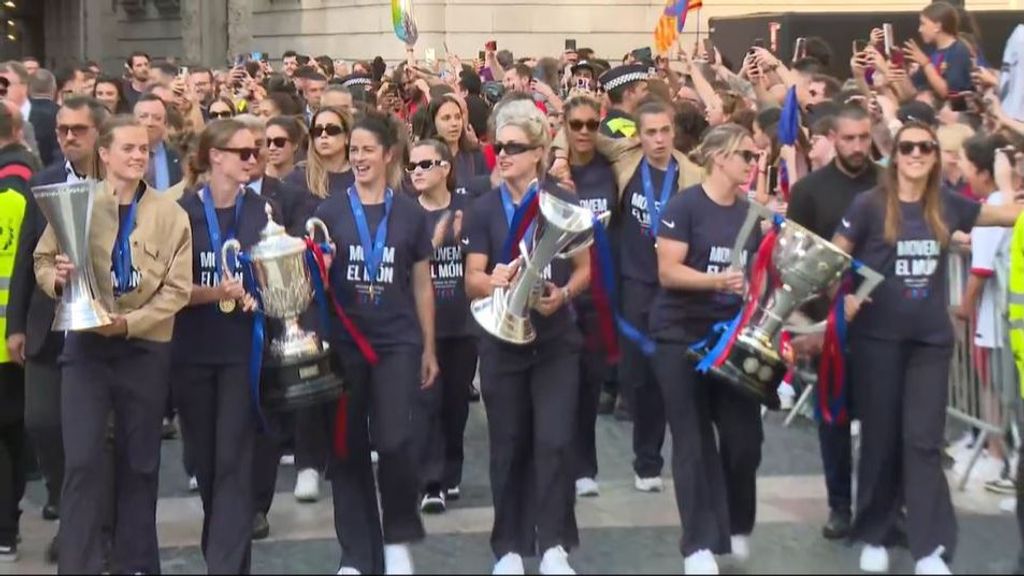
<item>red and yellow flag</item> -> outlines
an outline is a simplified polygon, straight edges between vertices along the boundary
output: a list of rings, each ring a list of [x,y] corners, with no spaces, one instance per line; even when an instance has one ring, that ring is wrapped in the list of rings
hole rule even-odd
[[[702,6],[702,0],[667,0],[666,5],[654,31],[655,47],[659,53],[667,53],[678,38],[684,27],[688,12],[692,10],[699,10]]]

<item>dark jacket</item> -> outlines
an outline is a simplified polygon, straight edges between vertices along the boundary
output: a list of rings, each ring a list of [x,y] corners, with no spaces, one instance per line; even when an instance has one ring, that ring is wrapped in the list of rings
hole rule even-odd
[[[33,125],[39,156],[42,161],[43,166],[49,166],[56,160],[60,153],[56,132],[56,119],[58,107],[52,100],[42,99],[30,99],[31,103],[29,122]]]
[[[262,183],[261,195],[269,200],[276,206],[284,221],[278,223],[285,227],[290,235],[301,237],[306,235],[305,226],[306,218],[310,213],[306,191],[291,184],[286,183],[273,177],[265,176]]]

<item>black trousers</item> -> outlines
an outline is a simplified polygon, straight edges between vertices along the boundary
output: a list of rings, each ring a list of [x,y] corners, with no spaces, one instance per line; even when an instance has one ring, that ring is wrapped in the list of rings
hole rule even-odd
[[[0,410],[0,545],[15,545],[19,531],[20,503],[25,491],[26,479],[26,439],[24,421],[24,374],[21,367],[13,363],[0,364],[0,398],[5,404]]]
[[[247,364],[205,365],[177,365],[174,387],[185,440],[192,445],[192,456],[204,510],[203,531],[201,545],[210,574],[248,573],[250,568],[253,509],[253,454],[256,431],[256,425],[250,397],[248,368]]]
[[[642,478],[660,476],[664,463],[661,453],[666,431],[666,417],[664,403],[651,360],[635,345],[627,339],[621,338],[622,359],[620,370],[620,393],[626,393],[633,418],[633,446],[635,459],[633,465],[635,473]],[[622,282],[623,318],[634,326],[645,331],[649,325],[650,310],[658,289],[658,285],[650,285],[625,278]]]
[[[557,545],[568,550],[578,545],[579,538],[574,511],[573,443],[576,432],[575,418],[579,396],[579,349],[555,342],[522,347],[499,344],[488,337],[481,345],[481,391],[487,414],[490,445],[490,477],[495,517],[491,538],[492,551],[497,559],[511,552],[528,557]]]
[[[446,490],[461,485],[464,459],[464,433],[469,414],[469,398],[478,358],[476,337],[454,337],[437,339],[437,356],[441,376],[432,388],[419,391],[417,395],[416,451],[419,457],[421,486],[425,490]]]
[[[949,558],[954,554],[957,537],[957,525],[948,485],[941,463],[946,418],[947,388],[952,348],[905,341],[890,341],[855,336],[850,343],[849,359],[852,366],[870,366],[871,370],[851,370],[852,390],[861,424],[861,449],[854,537],[870,545],[882,545],[905,505],[907,514],[907,530],[911,554],[916,560],[932,554],[939,545],[944,546]]]
[[[354,347],[339,346],[334,349],[342,362],[348,393],[347,435],[348,457],[341,459],[332,454],[327,474],[332,483],[335,527],[343,555],[341,565],[354,568],[365,574],[384,572],[383,544],[414,543],[424,538],[425,532],[419,515],[418,504],[420,485],[414,439],[416,397],[419,389],[422,349],[410,346],[378,350],[379,364],[371,367]],[[375,479],[370,454],[370,431],[379,456],[378,474],[380,495],[380,510],[377,497],[378,483]]]
[[[328,465],[331,451],[331,436],[333,411],[328,410],[323,406],[315,406],[296,411],[294,417],[294,447],[295,465],[297,470],[314,469],[322,473]]]
[[[672,463],[676,500],[683,528],[681,551],[684,557],[705,548],[718,555],[731,552],[731,535],[749,535],[754,528],[756,511],[756,475],[761,459],[763,431],[759,404],[737,393],[725,384],[696,372],[692,361],[686,359],[686,345],[658,341],[655,363],[659,382],[666,401],[666,412],[673,439]]]
[[[598,474],[598,466],[596,442],[596,433],[597,413],[601,392],[611,370],[606,361],[606,350],[602,341],[596,311],[588,307],[580,307],[578,311],[578,324],[581,332],[584,336],[584,349],[580,357],[580,394],[577,413],[577,433],[575,443],[576,466],[574,472],[574,478],[596,478]]]
[[[819,444],[826,484],[829,509],[835,512],[850,516],[852,505],[852,445],[850,433],[850,424],[830,424],[820,421],[818,428]]]
[[[61,374],[59,365],[55,362],[27,359],[25,370],[25,380],[27,384],[25,394],[25,427],[35,452],[47,489],[47,503],[59,507],[64,474],[64,452],[61,421]]]
[[[59,538],[59,572],[99,574],[104,570],[104,543],[101,533],[109,500],[105,495],[109,488],[108,461],[105,457],[108,416],[113,410],[115,425],[115,515],[112,557],[113,573],[139,573],[158,574],[160,570],[156,523],[162,420],[165,411],[170,367],[170,344],[147,343],[145,349],[120,341],[112,344],[122,352],[108,356],[77,355],[65,361],[62,368],[62,401],[63,435],[66,459]]]
[[[294,419],[289,415],[269,413],[265,411],[263,414],[267,429],[257,430],[254,439],[252,479],[253,503],[253,512],[269,513],[275,495],[280,459],[288,444],[295,426]]]

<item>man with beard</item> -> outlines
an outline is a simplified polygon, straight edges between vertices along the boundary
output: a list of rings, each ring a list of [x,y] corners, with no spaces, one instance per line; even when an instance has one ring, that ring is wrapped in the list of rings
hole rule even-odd
[[[871,122],[867,112],[855,105],[847,105],[838,113],[829,136],[835,147],[835,159],[830,163],[810,173],[793,186],[787,217],[825,239],[831,239],[847,209],[858,194],[876,187],[877,170],[869,155],[871,147]],[[852,456],[849,424],[827,424],[822,421],[819,425],[819,438],[827,488],[830,511],[829,519],[822,531],[823,537],[830,540],[846,538],[851,526],[852,490]],[[804,309],[813,322],[823,320],[828,316],[828,302],[820,299],[812,302]]]

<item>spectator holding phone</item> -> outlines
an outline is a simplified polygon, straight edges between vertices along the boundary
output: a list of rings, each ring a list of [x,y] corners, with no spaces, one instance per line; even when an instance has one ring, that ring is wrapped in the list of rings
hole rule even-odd
[[[930,4],[921,12],[920,19],[919,32],[924,43],[934,46],[935,50],[929,55],[913,40],[908,40],[904,45],[905,56],[919,65],[919,69],[912,77],[913,85],[920,90],[930,87],[942,98],[973,89],[971,74],[973,65],[970,48],[959,37],[960,20],[956,7],[941,1]]]

